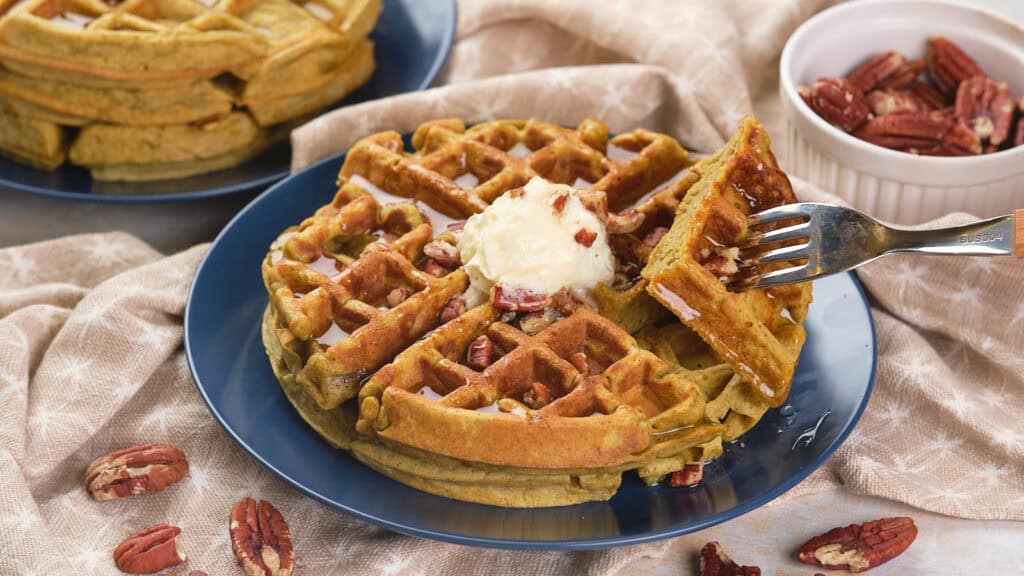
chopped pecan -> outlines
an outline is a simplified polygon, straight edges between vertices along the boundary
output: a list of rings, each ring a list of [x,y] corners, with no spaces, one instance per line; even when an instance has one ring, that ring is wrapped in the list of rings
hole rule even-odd
[[[491,298],[491,302],[494,307],[501,310],[526,311],[534,311],[543,309],[547,304],[548,299],[546,295],[542,294],[523,288],[504,287],[500,284],[495,284],[492,289]]]
[[[438,321],[443,324],[447,323],[459,317],[465,312],[467,307],[465,299],[461,296],[453,296],[442,309],[439,314]]]
[[[694,486],[700,483],[703,478],[703,470],[704,466],[702,462],[690,463],[685,464],[683,469],[672,473],[670,477],[670,486],[674,487],[685,487]]]
[[[644,245],[649,247],[654,248],[665,234],[670,230],[666,227],[660,226],[653,229],[644,237],[643,242]]]
[[[512,323],[516,320],[518,315],[515,311],[503,311],[498,317],[498,321],[508,324]]]
[[[452,222],[447,225],[447,230],[454,232],[459,232],[463,230],[466,223],[465,219],[461,220],[457,220]]]
[[[574,367],[579,372],[584,375],[589,373],[589,367],[586,354],[582,352],[577,352],[569,356],[568,360]]]
[[[619,213],[609,213],[607,221],[607,230],[609,234],[626,234],[634,232],[642,225],[646,218],[644,214],[635,209],[629,209]]]
[[[581,228],[575,233],[574,238],[576,242],[587,248],[591,247],[597,238],[598,234],[586,228]]]
[[[917,529],[912,519],[904,517],[882,519],[858,525],[836,528],[824,534],[811,539],[799,549],[797,556],[801,562],[824,567],[828,569],[847,569],[853,572],[860,572],[872,568],[890,560],[905,551],[916,538]]]
[[[955,94],[961,82],[966,79],[976,76],[984,76],[985,72],[979,67],[975,61],[958,46],[947,38],[941,37],[931,37],[929,41],[927,64],[932,77],[942,92],[948,95]]]
[[[864,126],[853,134],[857,137],[890,149],[919,154],[936,155],[968,155],[981,153],[981,143],[967,127],[947,113],[939,111],[896,114],[873,118]]]
[[[1005,141],[1009,135],[1014,115],[1014,104],[1007,85],[983,76],[976,76],[962,81],[957,91],[955,109],[957,117],[969,128],[973,130],[975,136],[983,143],[998,147]]]
[[[424,272],[435,277],[444,277],[452,270],[444,266],[432,258],[428,258],[424,262],[422,267]]]
[[[579,298],[569,288],[561,288],[549,297],[549,305],[554,311],[563,316],[570,316],[575,312],[582,308],[588,307],[587,303]]]
[[[926,66],[923,60],[908,61],[904,55],[895,51],[890,51],[875,56],[859,66],[847,76],[847,80],[855,87],[865,94],[873,90],[889,88],[897,89],[906,87],[919,76]]]
[[[718,542],[709,542],[703,546],[700,555],[700,576],[760,576],[761,572],[759,567],[753,566],[740,566],[727,555]]]
[[[188,472],[188,460],[182,451],[172,446],[152,444],[145,444],[116,451],[96,459],[88,467],[85,474],[85,485],[94,499],[102,501],[150,492],[159,492],[184,477]]]
[[[447,242],[433,241],[424,245],[423,250],[424,254],[446,268],[453,269],[461,265],[460,255],[457,247]]]
[[[534,382],[529,390],[524,393],[523,399],[523,403],[535,410],[547,405],[552,401],[553,395],[549,387],[540,382]]]
[[[930,105],[910,90],[879,89],[866,94],[865,100],[875,115],[880,116],[897,113],[925,111],[933,109]]]
[[[481,335],[472,341],[467,351],[467,364],[471,367],[478,370],[483,370],[492,364],[494,360],[494,343],[485,335]]]
[[[728,248],[720,246],[716,246],[711,249],[706,249],[701,251],[701,262],[702,266],[718,278],[734,276],[739,270],[737,262],[739,258],[739,249],[735,247]]]
[[[553,211],[557,214],[561,214],[564,210],[566,204],[570,195],[566,192],[563,192],[554,198],[551,203]]]
[[[180,528],[164,524],[161,524],[141,530],[127,537],[113,552],[113,558],[119,570],[134,574],[149,574],[180,564],[186,560],[186,556],[178,552],[176,539],[181,532]]]
[[[852,132],[866,123],[870,115],[870,110],[861,92],[849,82],[843,79],[829,78],[821,78],[810,90],[810,104],[812,109],[826,121],[848,132]]]
[[[555,316],[549,308],[544,309],[531,312],[525,314],[520,318],[519,323],[520,329],[528,335],[533,335],[538,333],[555,322]]]
[[[412,294],[412,290],[407,287],[396,287],[387,294],[386,298],[386,302],[389,307],[396,307],[407,299]]]
[[[294,553],[288,525],[279,511],[266,500],[258,502],[250,497],[246,497],[235,505],[230,513],[229,532],[232,548],[238,562],[248,576],[291,576],[294,566]]]

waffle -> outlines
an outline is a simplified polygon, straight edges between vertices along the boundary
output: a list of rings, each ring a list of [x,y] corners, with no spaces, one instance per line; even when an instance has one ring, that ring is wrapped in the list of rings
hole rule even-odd
[[[372,43],[367,38],[381,11],[381,0],[22,0],[0,0],[0,97],[6,102],[4,114],[18,118],[18,130],[29,130],[43,122],[83,129],[73,143],[61,138],[62,151],[30,158],[25,150],[15,153],[11,144],[3,149],[40,167],[53,168],[65,157],[90,169],[95,178],[107,180],[148,180],[181,177],[229,167],[251,158],[281,136],[283,131],[367,82],[375,67]]]
[[[536,121],[502,120],[466,128],[460,120],[426,122],[412,135],[413,150],[405,151],[400,135],[390,131],[362,139],[351,149],[340,172],[336,197],[299,226],[286,230],[272,246],[262,266],[270,302],[263,323],[263,337],[275,374],[296,410],[328,441],[385,475],[425,491],[463,500],[513,507],[551,506],[611,498],[628,470],[651,484],[684,467],[718,457],[724,441],[735,440],[758,421],[769,405],[723,355],[652,297],[641,271],[650,267],[704,173],[688,169],[687,153],[670,137],[641,129],[609,139],[606,125],[589,119],[574,130]],[[461,226],[444,224],[483,210],[490,202],[536,175],[576,186],[585,205],[606,219],[617,272],[614,280],[582,298],[563,293],[552,297],[542,313],[509,312],[492,302],[473,302],[465,269],[451,256]]]
[[[0,69],[0,96],[8,100],[24,102],[28,105],[22,109],[26,115],[52,119],[67,125],[83,125],[90,122],[135,125],[185,124],[226,116],[232,109],[232,95],[206,80],[149,90],[113,89],[101,89],[53,80],[31,79]]]
[[[92,124],[82,128],[70,149],[71,162],[90,168],[93,177],[98,180],[146,180],[181,177],[236,165],[263,151],[268,145],[287,134],[287,130],[265,131],[256,126],[246,113],[234,112],[222,118],[207,123],[164,126],[131,126]]]
[[[63,163],[65,156],[67,135],[58,125],[44,120],[22,117],[10,110],[6,103],[0,101],[0,153],[35,167],[51,169]]]
[[[728,292],[721,276],[737,273],[722,248],[736,245],[748,234],[747,215],[796,200],[787,176],[782,172],[770,150],[770,141],[763,127],[749,116],[728,144],[714,155],[700,162],[691,170],[699,177],[680,205],[674,224],[651,255],[643,271],[649,293],[714,346],[770,406],[780,406],[785,400],[805,337],[803,322],[812,297],[809,283],[740,292]],[[758,274],[787,265],[779,263],[756,267],[752,272]]]

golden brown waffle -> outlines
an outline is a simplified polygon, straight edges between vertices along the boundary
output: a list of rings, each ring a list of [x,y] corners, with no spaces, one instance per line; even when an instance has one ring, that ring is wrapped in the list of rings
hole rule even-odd
[[[731,247],[737,246],[748,233],[747,215],[782,204],[796,202],[789,180],[779,167],[770,149],[770,141],[763,126],[748,116],[737,133],[724,148],[691,169],[699,178],[683,200],[671,229],[658,245],[643,272],[648,292],[714,347],[753,387],[768,405],[779,407],[785,400],[805,337],[803,323],[811,298],[811,287],[807,283],[735,293],[727,291],[721,277],[737,273]],[[754,273],[761,273],[786,263],[757,268]]]
[[[49,169],[54,168],[64,162],[67,140],[67,134],[60,126],[48,121],[20,116],[15,113],[4,103],[0,101],[0,153],[33,166]]]
[[[434,494],[503,506],[547,506],[610,498],[629,469],[651,484],[686,466],[718,457],[724,441],[734,440],[756,423],[769,405],[724,357],[647,293],[648,283],[640,274],[663,244],[702,173],[689,170],[685,151],[670,137],[642,130],[608,139],[608,128],[590,119],[574,130],[535,121],[493,121],[467,129],[459,120],[424,123],[413,135],[413,150],[405,151],[398,133],[386,132],[365,138],[351,149],[339,175],[339,195],[304,223],[280,236],[262,267],[270,298],[263,334],[274,371],[295,408],[322,435],[381,473]],[[454,250],[459,226],[435,232],[446,218],[463,218],[481,210],[501,194],[538,175],[580,187],[580,200],[606,220],[616,267],[615,282],[591,291],[592,304],[566,293],[551,297],[542,312],[511,312],[491,303],[466,306],[468,281]],[[387,305],[387,294],[405,289],[397,306]],[[416,208],[411,198],[437,211]]]
[[[66,157],[89,168],[95,178],[107,180],[149,180],[179,177],[230,167],[251,158],[281,136],[285,129],[351,92],[368,80],[374,69],[373,44],[367,38],[381,11],[381,0],[0,0],[0,97],[6,101],[5,114],[16,117],[20,131],[31,130],[42,122],[83,128],[71,150],[63,138],[61,150],[42,159],[5,147],[10,155],[50,169]]]

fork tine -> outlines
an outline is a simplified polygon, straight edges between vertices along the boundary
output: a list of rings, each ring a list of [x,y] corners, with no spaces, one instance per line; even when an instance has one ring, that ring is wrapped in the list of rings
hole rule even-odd
[[[785,268],[769,272],[757,278],[756,288],[764,288],[811,280],[819,275],[811,272],[817,269],[811,267],[807,264],[802,264],[797,266]]]
[[[803,222],[803,223],[764,232],[755,232],[738,246],[742,250],[770,243],[808,237],[811,226],[809,222]]]
[[[755,226],[792,218],[799,218],[804,221],[809,221],[819,203],[806,202],[806,203],[787,204],[768,209],[749,216],[748,221],[750,225]]]
[[[766,252],[753,258],[751,263],[760,264],[764,264],[776,262],[783,262],[807,259],[810,257],[811,249],[811,242],[808,243],[782,247],[772,250]]]

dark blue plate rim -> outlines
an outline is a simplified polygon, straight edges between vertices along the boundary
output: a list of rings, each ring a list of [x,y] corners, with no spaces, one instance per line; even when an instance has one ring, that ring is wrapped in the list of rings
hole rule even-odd
[[[241,182],[209,188],[205,190],[147,196],[135,195],[118,196],[114,195],[95,195],[62,191],[24,183],[14,180],[4,180],[0,182],[7,189],[48,197],[103,204],[153,204],[205,199],[252,190],[281,181],[289,176],[289,171],[285,170],[274,174]],[[444,31],[441,48],[423,80],[412,92],[424,90],[431,86],[446,62],[453,46],[457,25],[457,1],[451,0],[451,16]]]
[[[563,541],[535,541],[469,536],[419,528],[391,521],[331,500],[307,488],[299,481],[281,471],[254,449],[229,426],[199,381],[189,335],[192,328],[192,304],[197,283],[193,281],[187,299],[184,320],[184,342],[187,361],[195,385],[213,416],[230,437],[252,457],[277,476],[304,494],[329,506],[353,515],[362,520],[399,533],[451,543],[481,547],[520,550],[565,551],[589,550],[645,543],[696,532],[736,518],[760,507],[780,496],[800,483],[827,461],[856,427],[871,397],[877,374],[877,338],[873,315],[865,292],[856,274],[847,271],[869,321],[872,348],[870,373],[864,396],[849,423],[810,465],[803,468],[777,487],[762,495],[706,520],[679,527],[652,531],[642,535]],[[262,193],[235,215],[216,237],[197,269],[194,279],[202,274],[210,255],[224,236],[257,205],[262,198],[289,184],[293,175],[279,182]],[[303,171],[341,159],[347,151],[323,159],[307,167]]]

